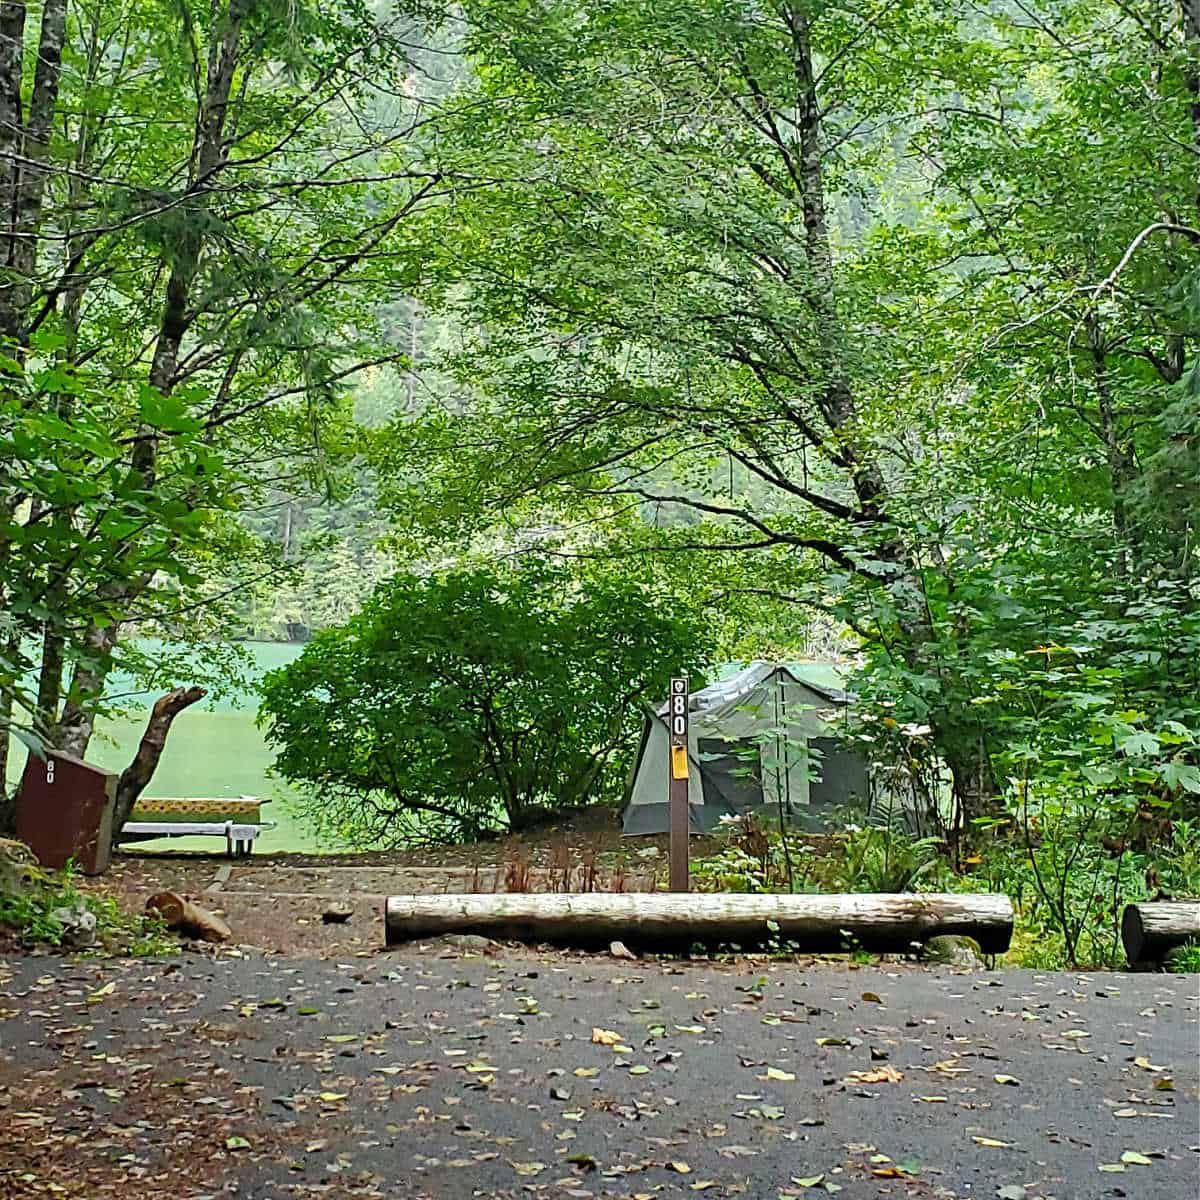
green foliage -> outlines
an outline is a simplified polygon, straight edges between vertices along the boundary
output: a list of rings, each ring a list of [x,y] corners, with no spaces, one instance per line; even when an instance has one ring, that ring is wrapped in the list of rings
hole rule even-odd
[[[1169,842],[1154,855],[1149,865],[1153,867],[1159,888],[1168,895],[1176,897],[1200,897],[1200,819],[1177,819],[1172,823]]]
[[[342,690],[314,716],[340,732],[336,745],[304,748],[300,721],[284,738],[297,775],[326,789],[314,811],[327,830],[389,828],[425,803],[420,829],[471,834],[573,796],[614,794],[606,719],[567,693],[534,631],[501,624],[488,685],[520,714],[501,681],[541,679],[578,749],[549,783],[478,762],[479,737],[447,721],[450,704],[394,702],[383,661],[351,666],[350,642],[382,646],[387,602],[417,605],[383,580],[399,558],[435,575],[464,554],[502,560],[535,543],[574,563],[626,559],[650,596],[677,596],[729,658],[808,648],[860,651],[861,728],[871,754],[910,780],[956,871],[983,845],[1065,960],[1111,958],[1111,913],[1152,848],[1165,869],[1191,874],[1144,835],[1157,820],[1194,821],[1200,802],[1200,597],[1195,568],[1200,486],[1200,279],[1195,178],[1200,30],[1191,7],[1092,0],[1030,0],[1020,6],[877,0],[800,5],[487,0],[374,9],[361,1],[197,5],[139,0],[67,10],[64,68],[45,146],[33,128],[0,128],[0,268],[0,725],[52,739],[71,716],[78,750],[117,664],[162,687],[192,668],[124,650],[119,630],[195,639],[235,630],[288,639],[336,626],[310,653]],[[486,646],[453,659],[439,649],[497,616],[492,596],[460,602],[422,662],[395,663],[409,681],[443,663],[474,664],[444,695],[465,693]],[[864,830],[854,876],[922,882],[923,851]],[[39,22],[27,21],[23,52],[7,58],[0,91],[32,100]],[[607,637],[610,613],[580,606],[599,578],[581,568],[546,586]],[[733,886],[765,885],[773,864],[750,851],[713,868]],[[44,154],[34,208],[18,203],[16,163]],[[421,733],[401,746],[376,732],[380,712]],[[221,94],[221,48],[233,54],[230,95]],[[561,641],[551,605],[532,607]],[[379,686],[374,709],[353,672]]]
[[[918,890],[933,890],[939,884],[936,876],[942,864],[935,839],[916,839],[890,828],[869,826],[849,831],[843,843],[835,877],[838,891],[895,893]]]
[[[89,950],[137,956],[170,954],[178,950],[178,944],[168,936],[161,920],[152,916],[124,913],[113,898],[86,894],[77,888],[75,872],[69,864],[62,871],[46,872],[35,868],[29,872],[29,887],[14,893],[0,892],[0,927],[14,932],[27,947],[40,945],[64,948],[67,931],[55,912],[62,909],[90,911],[96,918],[96,943]]]
[[[307,815],[317,827],[359,845],[473,837],[494,829],[526,827],[554,809],[595,801],[616,802],[623,790],[621,762],[633,752],[643,719],[642,705],[661,702],[672,674],[703,672],[711,655],[705,626],[693,615],[676,616],[670,595],[650,593],[631,575],[590,573],[578,576],[528,555],[512,568],[464,566],[431,576],[397,575],[380,586],[357,617],[314,638],[295,662],[267,676],[262,689],[267,740],[278,752],[277,769],[288,779],[308,785]]]
[[[796,890],[828,892],[950,891],[1004,893],[1013,901],[1016,917],[1010,963],[1036,969],[1121,966],[1120,918],[1125,905],[1155,898],[1160,892],[1173,897],[1200,896],[1200,825],[1185,818],[1171,823],[1167,833],[1141,850],[1103,843],[1093,830],[1081,832],[1072,818],[1042,826],[1033,845],[1012,832],[992,835],[960,875],[954,873],[936,840],[915,838],[889,827],[849,827],[845,833],[823,837],[792,835],[791,858],[798,864]],[[778,832],[734,828],[729,845],[692,863],[693,877],[703,889],[769,893],[789,890]]]
[[[503,0],[466,5],[473,73],[445,143],[469,162],[491,161],[502,186],[459,194],[438,217],[438,282],[428,296],[470,330],[441,364],[462,394],[390,429],[375,450],[401,523],[431,541],[483,535],[499,510],[516,522],[610,523],[615,551],[713,554],[724,579],[731,554],[754,560],[725,586],[831,611],[860,637],[867,661],[860,688],[893,729],[925,728],[919,738],[879,735],[879,747],[916,774],[931,810],[950,792],[959,804],[949,832],[1006,809],[1019,720],[1031,721],[1042,683],[1017,668],[1044,645],[1088,646],[1113,718],[1126,707],[1194,729],[1195,590],[1197,283],[1193,119],[1197,30],[1192,19],[1163,4],[1143,11],[1101,0],[1034,3],[1020,22],[1003,6],[908,4],[769,6],[613,3],[599,12],[569,0],[540,5],[538,21]],[[1182,787],[1200,765],[1184,750],[1161,778]],[[631,531],[620,518],[633,507],[643,527]]]
[[[694,860],[691,864],[691,876],[698,890],[743,893],[755,893],[768,891],[762,863],[738,847],[729,847],[714,854]]]
[[[732,824],[729,845],[692,863],[692,874],[703,889],[766,893],[796,891],[891,893],[920,890],[938,890],[946,884],[947,871],[935,838],[914,838],[899,830],[876,826],[848,826],[845,832],[827,836],[807,835],[760,828],[752,820]]]
[[[1169,963],[1169,970],[1174,973],[1185,974],[1200,974],[1200,942],[1189,942],[1172,954]]]
[[[406,361],[382,308],[413,279],[417,255],[404,235],[405,219],[436,197],[437,176],[422,168],[414,120],[420,39],[408,14],[345,0],[332,4],[224,1],[207,6],[148,0],[113,7],[50,1],[43,8],[66,15],[61,67],[38,47],[50,18],[13,25],[23,43],[0,64],[0,89],[29,99],[0,133],[4,284],[0,293],[0,722],[15,683],[31,676],[34,706],[53,740],[79,754],[85,749],[109,673],[119,667],[162,680],[122,647],[122,631],[196,641],[228,635],[244,589],[289,575],[295,564],[244,512],[338,493],[359,463],[360,438],[347,388],[361,370]],[[25,153],[37,156],[44,169],[17,169]]]

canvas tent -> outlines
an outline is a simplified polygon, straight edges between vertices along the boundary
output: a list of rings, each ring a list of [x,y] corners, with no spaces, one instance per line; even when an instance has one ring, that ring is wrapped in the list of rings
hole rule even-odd
[[[689,813],[693,834],[715,829],[723,815],[741,815],[759,810],[777,816],[781,802],[789,821],[802,828],[825,828],[830,810],[856,799],[865,807],[869,802],[869,771],[865,759],[838,739],[847,726],[852,696],[830,682],[836,676],[828,665],[753,662],[729,677],[691,694],[689,729]],[[629,836],[667,832],[670,826],[667,793],[669,743],[665,704],[655,714],[648,713],[627,787],[622,831]]]

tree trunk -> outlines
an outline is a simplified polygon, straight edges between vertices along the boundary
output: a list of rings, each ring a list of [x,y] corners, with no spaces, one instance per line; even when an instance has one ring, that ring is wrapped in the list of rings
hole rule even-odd
[[[17,242],[15,225],[24,121],[22,97],[26,4],[6,2],[0,4],[0,219],[5,227],[3,240],[0,244],[0,265],[6,269],[0,281],[0,337],[16,344],[22,341],[25,314],[19,303],[18,292],[20,281],[7,273],[12,264]]]
[[[1200,5],[1194,0],[1182,0],[1181,6],[1186,53],[1185,79],[1191,102],[1190,107],[1193,129],[1193,148],[1200,152]],[[1200,179],[1198,179],[1194,196],[1197,213],[1200,216]]]
[[[9,724],[13,713],[13,703],[11,695],[6,691],[0,689],[0,838],[11,837],[15,834],[16,818],[15,790],[10,794],[7,784],[7,776],[10,742]]]
[[[53,620],[46,620],[43,629],[43,648],[38,683],[37,709],[40,721],[49,729],[56,724],[61,697],[62,681],[64,667],[65,635]]]
[[[1171,951],[1190,942],[1200,943],[1200,900],[1127,905],[1123,912],[1121,926],[1122,939],[1129,965],[1161,963]]]
[[[0,837],[10,837],[15,834],[16,820],[15,787],[10,794],[8,786],[8,764],[10,756],[11,733],[10,729],[15,707],[13,693],[6,687],[0,686]],[[14,637],[0,648],[0,672],[7,670],[10,665],[16,663],[20,649],[20,638]],[[0,685],[5,676],[0,673]]]
[[[117,642],[118,627],[115,623],[102,627],[90,626],[84,636],[85,652],[91,656],[91,660],[76,662],[68,695],[60,719],[55,729],[54,743],[57,748],[77,758],[84,759],[94,728],[96,705],[102,693],[110,667],[112,654]]]
[[[970,739],[953,733],[947,737],[945,730],[939,730],[939,745],[951,774],[954,800],[958,808],[962,826],[969,832],[972,822],[997,815],[998,790],[989,753],[981,735],[976,735]]]
[[[139,797],[150,781],[161,757],[170,728],[176,716],[186,708],[202,699],[207,693],[202,687],[177,688],[159,698],[154,705],[134,759],[121,775],[118,781],[112,828],[114,846]]]
[[[964,935],[974,938],[985,953],[1001,954],[1009,947],[1013,923],[1012,903],[1003,895],[908,894],[816,895],[622,894],[581,894],[477,894],[389,897],[384,916],[388,944],[448,934],[477,934],[504,939],[607,947],[613,940],[650,949],[684,949],[696,943],[754,945],[774,938],[794,942],[803,951],[837,953],[856,947],[877,952],[907,952],[935,935]]]
[[[242,25],[252,6],[248,0],[231,0],[209,46],[207,86],[199,111],[192,153],[196,168],[186,193],[186,218],[166,260],[171,264],[148,377],[150,386],[166,396],[175,386],[181,345],[191,323],[188,307],[204,244],[204,215],[208,199],[226,158],[225,135],[231,89],[238,65]],[[89,626],[82,641],[96,662],[77,668],[59,726],[60,748],[81,758],[85,754],[94,727],[95,703],[101,694],[117,639],[117,623]],[[129,465],[133,484],[151,493],[158,485],[159,430],[142,423],[132,443]],[[142,595],[153,579],[146,575],[120,579],[120,559],[115,564],[115,578],[105,597],[120,619],[125,613],[121,610]]]
[[[14,274],[14,304],[20,323],[19,337],[23,344],[28,338],[28,311],[33,289],[39,242],[37,235],[44,200],[50,137],[56,113],[65,35],[67,0],[44,0],[37,56],[29,102],[28,117],[22,136],[22,162],[17,170],[14,219],[14,237],[9,258],[10,268]]]

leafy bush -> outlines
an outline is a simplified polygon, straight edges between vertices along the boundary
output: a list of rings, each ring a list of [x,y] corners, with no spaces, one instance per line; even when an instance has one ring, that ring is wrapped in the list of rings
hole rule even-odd
[[[1076,827],[1072,820],[1040,826],[1031,843],[1012,829],[995,834],[969,862],[968,873],[954,874],[936,839],[914,839],[894,829],[876,827],[850,828],[845,835],[791,837],[791,856],[800,865],[794,890],[830,892],[945,891],[1007,893],[1016,910],[1013,943],[1007,959],[1015,964],[1036,969],[1059,969],[1067,966],[1118,967],[1125,961],[1120,940],[1120,917],[1125,905],[1165,896],[1200,896],[1200,821],[1175,820],[1166,839],[1138,851],[1091,836],[1073,843],[1066,834]],[[739,892],[786,892],[788,888],[778,832],[756,831],[753,844],[740,824],[732,829],[731,845],[693,863],[693,877],[700,889]],[[1188,950],[1171,969],[1193,970],[1200,958]]]
[[[642,721],[642,705],[665,697],[671,675],[693,674],[707,662],[708,632],[695,616],[674,616],[630,575],[577,577],[529,558],[515,569],[474,566],[427,578],[401,574],[379,586],[361,613],[343,626],[320,633],[293,663],[266,676],[261,714],[282,775],[308,786],[303,811],[316,829],[362,846],[471,838],[492,830],[526,828],[560,808],[620,798],[624,778],[614,765],[633,749]]]
[[[730,846],[712,855],[695,860],[690,866],[691,879],[698,890],[738,893],[758,893],[776,890],[768,885],[767,875],[763,862],[737,846]]]
[[[934,839],[916,839],[894,828],[850,826],[845,833],[823,837],[761,829],[748,819],[729,825],[730,844],[711,856],[694,861],[691,873],[702,889],[738,892],[899,892],[939,886],[948,872],[938,852],[939,843]]]
[[[1200,819],[1181,819],[1172,822],[1170,840],[1159,855],[1154,856],[1148,867],[1154,871],[1153,879],[1166,894],[1177,897],[1200,897]]]

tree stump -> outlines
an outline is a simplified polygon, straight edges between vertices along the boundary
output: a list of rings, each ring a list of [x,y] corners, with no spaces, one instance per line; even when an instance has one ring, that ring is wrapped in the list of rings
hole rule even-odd
[[[42,872],[33,853],[25,843],[12,839],[0,838],[0,894],[9,895],[23,895],[29,892],[36,884]]]
[[[159,915],[168,928],[179,931],[187,936],[212,942],[224,942],[232,939],[232,931],[225,921],[215,914],[175,893],[167,891],[150,896],[146,904],[146,912]]]

